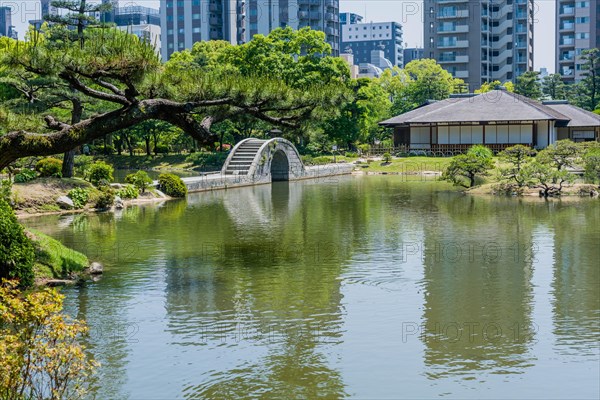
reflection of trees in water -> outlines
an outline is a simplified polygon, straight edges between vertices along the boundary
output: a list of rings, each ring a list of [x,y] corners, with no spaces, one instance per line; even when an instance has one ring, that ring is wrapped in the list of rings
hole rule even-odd
[[[230,217],[227,228],[219,232],[203,232],[201,243],[209,243],[201,255],[183,260],[177,256],[170,260],[167,272],[167,311],[170,331],[181,346],[197,346],[209,357],[216,357],[222,345],[233,346],[228,352],[236,352],[240,360],[235,367],[217,372],[205,371],[183,391],[186,397],[223,397],[265,393],[288,398],[325,396],[338,397],[345,395],[343,382],[339,372],[329,365],[328,350],[341,340],[342,314],[339,276],[353,244],[355,227],[362,225],[365,216],[358,216],[361,205],[354,204],[351,189],[335,188],[332,192],[312,191],[312,187],[295,184],[274,187],[264,186],[228,194],[225,204],[226,214]],[[201,214],[189,215],[191,226],[200,226]],[[245,216],[241,210],[249,210]]]
[[[600,215],[599,206],[591,207],[585,201],[580,204],[568,204],[557,208],[551,217],[554,235],[554,279],[552,284],[554,299],[553,303],[554,317],[554,333],[557,338],[557,350],[567,354],[598,354],[600,335]]]
[[[530,364],[531,358],[526,354],[533,338],[531,315],[532,290],[530,281],[532,273],[531,245],[532,241],[532,219],[526,214],[528,210],[511,199],[510,203],[478,198],[455,198],[438,204],[440,213],[426,226],[425,251],[425,302],[421,338],[425,346],[425,364],[432,367],[429,377],[434,378],[458,374],[472,374],[485,370],[496,373],[518,373]]]

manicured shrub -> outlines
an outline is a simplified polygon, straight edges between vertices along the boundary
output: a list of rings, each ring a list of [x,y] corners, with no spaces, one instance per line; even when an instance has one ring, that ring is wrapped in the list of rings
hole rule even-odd
[[[56,158],[48,157],[38,161],[35,167],[35,170],[38,171],[41,177],[61,177],[62,165],[62,161]]]
[[[186,159],[186,162],[191,163],[195,166],[200,167],[209,168],[207,167],[221,168],[223,165],[229,153],[223,152],[211,152],[213,153],[205,152],[198,152],[189,155]]]
[[[350,158],[356,158],[358,157],[358,153],[354,152],[346,152],[345,155],[345,157]]]
[[[468,150],[467,154],[470,154],[475,156],[490,159],[494,158],[493,157],[493,151],[486,146],[482,145],[472,145]]]
[[[85,178],[89,168],[92,165],[93,161],[93,157],[91,156],[83,155],[79,155],[74,158],[74,169],[77,175],[82,177]]]
[[[169,153],[170,149],[169,146],[161,144],[159,144],[155,146],[153,150],[155,154],[165,154]]]
[[[72,188],[67,195],[73,202],[75,208],[80,209],[84,208],[87,203],[89,199],[89,195],[88,191],[84,188]]]
[[[312,165],[313,163],[313,157],[310,155],[302,155],[301,158],[302,162],[306,165]]]
[[[318,157],[314,157],[312,160],[313,165],[319,165],[328,164],[333,162],[333,157],[327,156],[320,156]]]
[[[140,170],[135,173],[127,175],[125,179],[126,182],[131,184],[135,186],[143,194],[147,188],[154,182],[148,175],[145,171]]]
[[[184,183],[179,176],[172,174],[161,174],[159,177],[159,186],[161,191],[168,195],[172,197],[185,197],[187,194],[187,188]]]
[[[103,186],[103,184],[107,184],[113,182],[113,176],[114,168],[110,165],[102,161],[97,161],[89,166],[87,174],[87,178],[93,185],[98,186]]]
[[[35,171],[28,169],[24,169],[14,176],[14,182],[17,183],[25,183],[31,181],[37,177],[37,173]]]
[[[34,249],[31,242],[25,234],[22,226],[18,223],[13,210],[5,200],[0,198],[0,279],[18,279],[21,286],[29,286],[33,284],[34,276],[33,271],[34,253]]]
[[[135,199],[137,198],[139,194],[139,189],[132,185],[127,185],[121,189],[117,191],[117,196],[121,197],[123,199]]]
[[[107,186],[103,186],[101,189],[101,193],[96,201],[95,206],[98,209],[102,210],[111,208],[114,203],[115,195],[114,190]]]
[[[387,152],[382,155],[383,162],[387,163],[391,162],[392,158],[391,154],[388,152]]]

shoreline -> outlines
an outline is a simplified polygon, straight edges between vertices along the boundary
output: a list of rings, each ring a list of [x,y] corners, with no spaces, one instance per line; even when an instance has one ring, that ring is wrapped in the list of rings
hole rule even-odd
[[[598,195],[591,196],[581,194],[580,190],[583,188],[594,189],[597,193],[600,189],[598,185],[577,183],[563,188],[563,193],[559,196],[545,198],[539,195],[539,188],[525,188],[523,193],[519,195],[504,194],[496,193],[493,187],[499,183],[496,182],[482,184],[472,188],[461,188],[460,192],[467,195],[484,196],[489,196],[497,198],[513,198],[522,199],[526,198],[531,199],[538,198],[546,200],[550,199],[554,200],[569,199],[570,201],[575,200],[591,199],[598,198]],[[354,170],[349,176],[409,176],[413,177],[420,176],[427,179],[410,181],[411,182],[435,182],[447,184],[447,182],[443,182],[432,178],[441,176],[441,172],[437,171],[409,172],[394,172],[366,171]],[[105,210],[100,210],[93,208],[89,208],[65,210],[30,212],[27,210],[15,210],[16,217],[20,220],[36,217],[52,215],[66,215],[88,213],[108,212],[115,211],[115,207]],[[165,197],[151,197],[132,199],[123,199],[124,207],[135,206],[163,202],[177,199],[167,196]],[[244,185],[218,188],[212,188],[199,191],[193,191],[189,193],[205,192],[216,190],[225,190],[240,187],[249,187]]]

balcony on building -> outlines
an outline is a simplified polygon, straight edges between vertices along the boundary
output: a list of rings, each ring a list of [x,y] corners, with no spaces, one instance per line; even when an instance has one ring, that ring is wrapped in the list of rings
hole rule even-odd
[[[574,3],[570,5],[565,5],[559,8],[559,15],[574,15],[575,13]]]
[[[564,20],[560,22],[559,27],[559,31],[574,31],[575,27],[575,24],[573,20]]]

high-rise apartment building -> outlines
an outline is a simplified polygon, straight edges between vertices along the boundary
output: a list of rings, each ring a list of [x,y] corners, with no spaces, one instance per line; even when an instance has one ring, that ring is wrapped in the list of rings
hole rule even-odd
[[[556,72],[561,74],[566,82],[574,82],[580,80],[585,72],[582,68],[583,63],[580,57],[582,51],[588,49],[600,47],[600,5],[597,0],[573,1],[575,0],[557,0],[556,5]]]
[[[192,47],[194,42],[206,40],[225,40],[237,45],[249,41],[256,34],[267,34],[276,28],[289,26],[296,29],[308,26],[314,29],[325,32],[327,41],[332,47],[333,55],[339,55],[339,0],[161,0],[162,51],[163,59],[167,59],[173,52]]]
[[[407,48],[405,47],[403,51],[404,60],[404,66],[412,61],[424,58],[424,49],[419,47]]]
[[[341,50],[343,52],[350,50],[354,56],[354,61],[356,64],[371,63],[371,52],[377,50],[383,50],[384,57],[388,59],[393,66],[403,67],[403,51],[402,26],[396,22],[372,22],[370,23],[362,23],[346,24],[342,25]]]
[[[14,26],[12,24],[12,11],[11,7],[6,6],[2,6],[0,9],[0,36],[11,37],[9,38],[17,39],[17,33]]]
[[[456,78],[461,78],[468,84],[471,91],[479,87],[482,83],[495,80],[515,82],[517,77],[527,71],[533,70],[533,38],[534,0],[499,0],[495,1],[481,0],[424,0],[424,58],[433,58]]]

